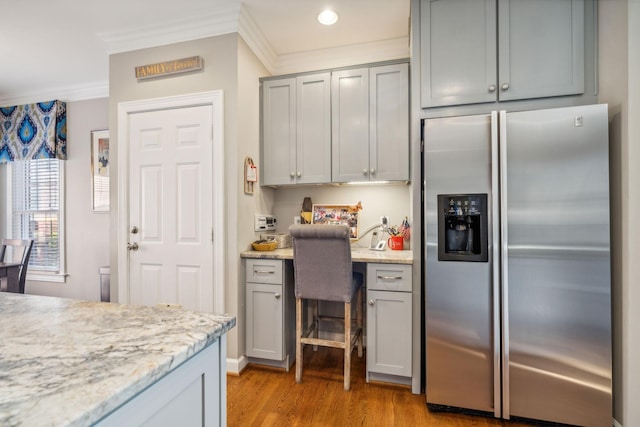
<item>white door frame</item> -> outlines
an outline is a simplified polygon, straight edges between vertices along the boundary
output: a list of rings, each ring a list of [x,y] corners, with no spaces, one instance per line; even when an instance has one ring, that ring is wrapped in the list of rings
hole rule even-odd
[[[129,115],[142,112],[208,105],[212,105],[213,173],[213,244],[213,279],[214,313],[225,313],[225,293],[224,284],[226,259],[224,248],[225,239],[224,226],[224,183],[223,94],[222,90],[134,101],[118,103],[118,135],[117,139],[118,179],[117,247],[118,281],[118,303],[129,303],[129,252],[127,248],[129,233]]]

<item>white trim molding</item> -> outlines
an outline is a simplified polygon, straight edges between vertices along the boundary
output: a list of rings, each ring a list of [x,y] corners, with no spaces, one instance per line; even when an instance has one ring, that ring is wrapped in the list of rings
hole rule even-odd
[[[224,5],[219,5],[200,15],[186,19],[176,20],[172,22],[164,22],[159,24],[144,26],[138,26],[134,29],[100,33],[96,36],[105,42],[108,54],[121,53],[141,49],[166,45],[237,32],[240,12],[240,2],[228,2]]]
[[[227,363],[227,373],[238,375],[246,368],[249,362],[247,357],[243,354],[241,357],[236,359],[232,358],[227,358],[226,365]]]
[[[129,303],[129,257],[126,248],[129,236],[128,226],[129,218],[129,155],[129,115],[138,112],[159,110],[206,105],[211,105],[213,110],[212,132],[213,146],[213,193],[220,196],[213,198],[213,229],[214,233],[213,248],[214,252],[213,263],[213,303],[214,313],[225,313],[225,257],[224,196],[224,136],[223,132],[224,120],[224,103],[222,90],[135,101],[123,102],[118,104],[118,156],[118,209],[117,224],[118,303]]]

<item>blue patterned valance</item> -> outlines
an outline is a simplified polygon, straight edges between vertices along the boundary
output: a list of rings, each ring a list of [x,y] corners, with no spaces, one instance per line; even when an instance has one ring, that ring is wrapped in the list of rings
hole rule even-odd
[[[0,164],[19,160],[28,160],[50,158],[66,159],[66,103],[58,100],[53,101],[7,107],[0,107]]]

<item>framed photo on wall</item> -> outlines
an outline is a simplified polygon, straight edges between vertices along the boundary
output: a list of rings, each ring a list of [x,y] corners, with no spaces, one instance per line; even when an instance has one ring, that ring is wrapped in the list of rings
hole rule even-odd
[[[109,162],[109,130],[98,130],[91,132],[91,171],[92,177],[91,184],[92,210],[95,212],[109,212],[110,207],[109,180],[110,171]]]
[[[360,205],[324,205],[314,204],[312,212],[312,224],[345,224],[349,226],[350,230],[350,239],[358,239],[358,226]]]

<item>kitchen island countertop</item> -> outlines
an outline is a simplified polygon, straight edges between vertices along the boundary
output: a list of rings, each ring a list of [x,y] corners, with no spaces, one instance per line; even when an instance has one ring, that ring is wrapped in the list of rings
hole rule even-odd
[[[125,305],[29,295],[0,293],[0,426],[81,426],[93,424],[154,383],[200,351],[218,340],[235,325],[236,320],[234,316],[191,312],[179,309]]]

